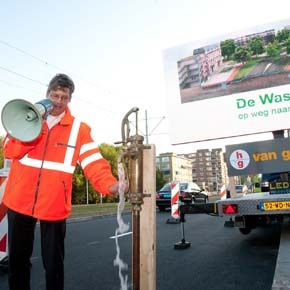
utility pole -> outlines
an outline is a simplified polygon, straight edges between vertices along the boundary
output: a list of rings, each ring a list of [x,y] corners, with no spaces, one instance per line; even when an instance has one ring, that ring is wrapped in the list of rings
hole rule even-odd
[[[162,116],[159,121],[156,125],[151,131],[152,132],[148,133],[148,121],[147,110],[145,110],[145,138],[146,144],[149,144],[149,134],[150,136],[153,132],[160,124],[165,118],[165,116]]]
[[[88,181],[86,178],[86,194],[87,206],[89,203],[89,198],[88,185]]]
[[[148,137],[148,121],[147,114],[147,110],[145,110],[145,130],[146,144],[149,144]]]

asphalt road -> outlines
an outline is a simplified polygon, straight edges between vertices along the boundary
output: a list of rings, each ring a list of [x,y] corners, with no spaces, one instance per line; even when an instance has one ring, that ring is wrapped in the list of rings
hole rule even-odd
[[[205,215],[187,215],[185,226],[185,239],[191,242],[191,247],[185,250],[174,250],[174,243],[181,241],[181,224],[167,224],[166,220],[171,216],[169,212],[161,213],[157,212],[157,259],[156,290],[271,290],[280,236],[280,226],[275,226],[256,230],[247,236],[241,235],[238,230],[225,227],[222,218]],[[65,290],[121,290],[118,268],[113,265],[116,254],[115,240],[110,238],[114,235],[117,224],[115,216],[110,216],[69,223],[67,228],[65,270]],[[40,253],[39,229],[37,226],[35,245],[32,262],[31,290],[45,290],[44,275]],[[131,234],[119,238],[120,252],[121,258],[128,266],[128,270],[122,273],[128,276],[129,285],[131,280]],[[0,290],[8,289],[7,282],[7,275],[0,275]],[[127,214],[123,216],[126,222],[131,222],[131,215]]]

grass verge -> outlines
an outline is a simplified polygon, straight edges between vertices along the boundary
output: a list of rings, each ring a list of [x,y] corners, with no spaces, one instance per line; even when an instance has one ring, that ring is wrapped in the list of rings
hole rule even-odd
[[[117,213],[118,203],[103,203],[103,204],[75,205],[72,206],[72,211],[70,217],[70,218],[83,217],[93,216],[107,214],[115,214]],[[130,211],[132,206],[131,203],[125,203],[125,207],[124,211]]]

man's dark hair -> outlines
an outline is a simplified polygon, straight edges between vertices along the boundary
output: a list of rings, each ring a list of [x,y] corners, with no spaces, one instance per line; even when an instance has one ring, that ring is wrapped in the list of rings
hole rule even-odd
[[[75,87],[73,82],[71,78],[65,74],[58,74],[54,76],[49,83],[47,91],[48,94],[51,90],[55,90],[58,88],[67,88],[71,91],[70,92],[71,95],[74,91]]]

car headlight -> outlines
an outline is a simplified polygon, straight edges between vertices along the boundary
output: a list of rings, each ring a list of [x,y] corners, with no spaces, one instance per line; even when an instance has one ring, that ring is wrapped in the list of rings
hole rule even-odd
[[[265,182],[261,182],[261,187],[269,187],[269,182],[267,181],[263,181]]]

